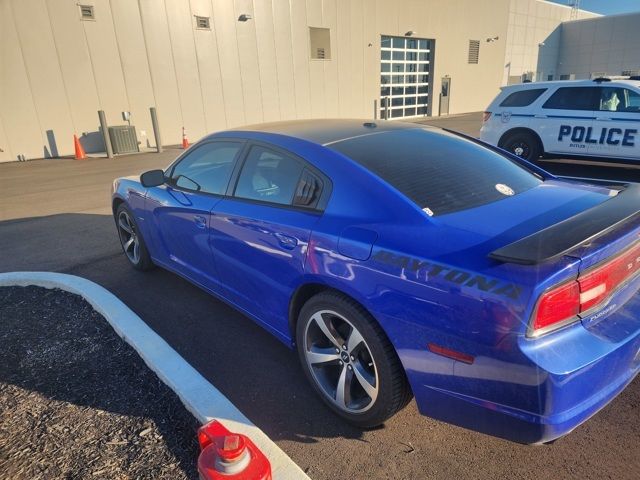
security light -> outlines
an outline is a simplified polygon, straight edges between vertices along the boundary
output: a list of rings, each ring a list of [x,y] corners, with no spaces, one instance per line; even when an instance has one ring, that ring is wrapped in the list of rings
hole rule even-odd
[[[414,31],[408,31],[404,34],[409,37],[414,35],[417,33]]]
[[[251,19],[252,19],[252,15],[248,14],[242,14],[238,17],[238,21],[243,22],[245,22]]]

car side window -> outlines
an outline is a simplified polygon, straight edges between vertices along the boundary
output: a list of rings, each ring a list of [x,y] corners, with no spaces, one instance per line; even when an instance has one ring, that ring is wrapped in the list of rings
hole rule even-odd
[[[224,194],[231,176],[237,155],[243,146],[241,142],[220,141],[202,144],[187,154],[173,169],[170,176],[169,183],[177,187],[189,190],[220,195]]]
[[[578,110],[586,110],[593,111],[599,109],[600,87],[561,87],[545,102],[542,108],[547,109]]]
[[[617,87],[604,87],[601,92],[599,110],[604,111],[627,112],[640,112],[640,94],[630,89]]]
[[[523,107],[531,105],[535,101],[548,89],[544,88],[539,89],[528,89],[512,93],[504,99],[500,105],[500,107]]]
[[[261,146],[253,146],[249,152],[239,177],[234,196],[240,198],[263,201],[277,204],[288,205],[292,204],[293,197],[299,182],[304,166],[301,162],[294,158]]]

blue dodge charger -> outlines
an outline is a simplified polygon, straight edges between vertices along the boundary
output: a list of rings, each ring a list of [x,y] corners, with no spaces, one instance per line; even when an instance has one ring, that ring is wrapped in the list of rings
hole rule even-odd
[[[364,427],[380,424],[404,407],[414,395],[423,415],[522,443],[546,443],[568,433],[607,404],[631,382],[640,368],[640,191],[636,184],[587,183],[558,178],[508,153],[456,133],[412,124],[347,120],[310,120],[272,123],[212,134],[197,142],[166,169],[146,172],[139,178],[120,178],[113,185],[113,212],[124,253],[133,267],[144,271],[157,265],[176,273],[236,307],[297,352],[306,377],[329,408],[349,422]]]

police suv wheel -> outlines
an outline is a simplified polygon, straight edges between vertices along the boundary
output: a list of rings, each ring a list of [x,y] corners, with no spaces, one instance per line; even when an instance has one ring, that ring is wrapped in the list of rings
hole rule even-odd
[[[522,132],[524,133],[519,133],[509,134],[501,143],[500,147],[508,151],[517,156],[529,161],[534,161],[538,159],[543,152],[538,140],[534,135]]]
[[[311,298],[303,307],[298,320],[296,331],[297,347],[302,367],[310,383],[330,409],[349,422],[360,427],[371,427],[379,425],[403,408],[412,397],[405,373],[394,349],[379,325],[359,304],[336,292],[323,292]]]

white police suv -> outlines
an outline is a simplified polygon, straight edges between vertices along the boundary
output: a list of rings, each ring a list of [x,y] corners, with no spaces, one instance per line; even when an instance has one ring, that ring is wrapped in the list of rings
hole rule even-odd
[[[545,154],[556,155],[572,155],[611,158],[640,161],[640,78],[634,77],[627,80],[614,80],[603,78],[588,80],[528,83],[503,87],[501,92],[484,113],[481,140],[509,151],[528,160],[534,160]]]

